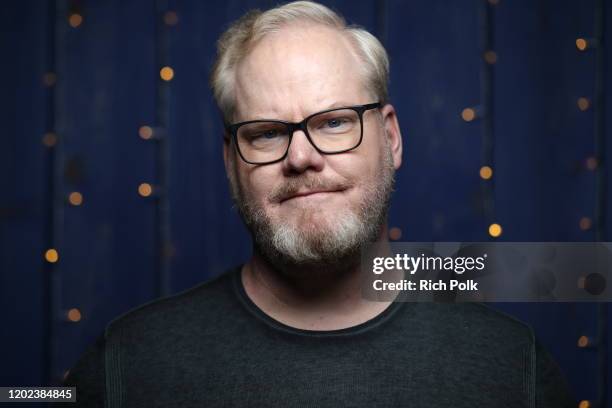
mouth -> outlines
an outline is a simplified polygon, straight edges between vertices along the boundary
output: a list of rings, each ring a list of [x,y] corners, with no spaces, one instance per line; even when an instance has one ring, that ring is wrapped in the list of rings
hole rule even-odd
[[[345,190],[339,189],[334,189],[330,190],[314,190],[297,192],[288,196],[280,200],[281,204],[287,201],[294,200],[309,198],[325,198],[330,195],[336,193],[341,192]]]

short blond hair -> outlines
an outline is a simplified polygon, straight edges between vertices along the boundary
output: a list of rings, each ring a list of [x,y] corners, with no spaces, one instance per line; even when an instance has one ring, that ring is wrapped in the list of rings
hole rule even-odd
[[[335,29],[345,34],[355,48],[356,53],[363,61],[365,86],[382,104],[388,101],[389,62],[386,50],[376,37],[361,27],[347,24],[343,17],[325,6],[311,1],[296,1],[262,12],[258,10],[252,10],[233,23],[222,35],[217,43],[217,57],[210,76],[210,84],[217,104],[223,114],[225,121],[229,123],[232,119],[235,112],[235,77],[238,64],[242,61],[259,41],[268,34],[276,32],[291,23],[299,22],[318,24]]]

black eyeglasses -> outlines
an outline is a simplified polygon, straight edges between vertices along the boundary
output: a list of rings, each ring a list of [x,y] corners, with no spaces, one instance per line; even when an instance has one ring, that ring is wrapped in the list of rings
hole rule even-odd
[[[365,111],[379,108],[382,104],[378,102],[364,105],[336,108],[312,114],[299,123],[294,123],[277,120],[254,120],[228,125],[226,129],[233,139],[237,150],[240,156],[245,162],[258,165],[275,163],[282,160],[287,156],[294,132],[301,129],[309,141],[318,152],[324,154],[334,154],[343,153],[357,148],[361,143],[363,136],[363,115]]]

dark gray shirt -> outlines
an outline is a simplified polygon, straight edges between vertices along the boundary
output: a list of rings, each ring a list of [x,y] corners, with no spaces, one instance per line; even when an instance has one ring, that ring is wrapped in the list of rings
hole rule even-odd
[[[529,326],[481,304],[394,303],[374,319],[350,328],[330,331],[309,331],[292,328],[275,321],[259,309],[246,295],[236,268],[211,281],[178,295],[150,303],[126,314],[111,323],[102,337],[83,356],[65,381],[77,387],[77,406],[86,407],[214,407],[436,407],[576,407],[556,364],[536,340]]]

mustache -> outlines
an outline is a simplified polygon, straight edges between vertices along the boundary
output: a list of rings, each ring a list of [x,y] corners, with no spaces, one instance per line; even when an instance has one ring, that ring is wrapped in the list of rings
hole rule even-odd
[[[270,201],[278,203],[287,199],[293,196],[302,190],[321,190],[325,191],[346,190],[353,185],[348,180],[342,179],[334,180],[326,179],[316,176],[301,176],[297,178],[289,179],[285,182],[274,189],[269,196]]]

